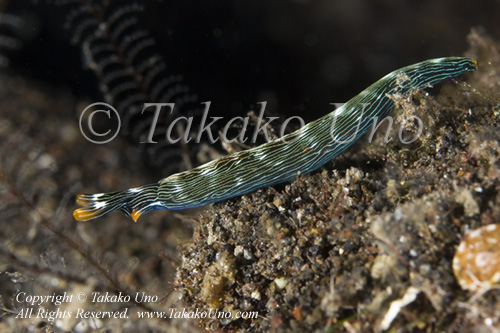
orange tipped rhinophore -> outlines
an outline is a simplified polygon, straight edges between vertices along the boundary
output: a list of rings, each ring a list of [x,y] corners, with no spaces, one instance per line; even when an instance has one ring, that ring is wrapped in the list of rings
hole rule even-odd
[[[76,220],[81,221],[85,221],[100,217],[112,211],[117,210],[121,211],[132,218],[136,223],[142,214],[149,211],[150,204],[155,202],[157,208],[157,192],[158,184],[152,184],[143,187],[130,189],[123,191],[105,193],[89,194],[80,194],[76,196],[76,203],[83,207],[74,211],[73,215]],[[141,200],[141,196],[146,198]]]
[[[76,198],[76,202],[83,207],[78,209],[74,211],[73,215],[76,220],[81,221],[85,221],[96,218],[105,214],[111,210],[108,204],[108,199],[105,194],[95,194],[89,195],[83,194],[79,194]]]
[[[134,209],[130,214],[131,218],[135,221],[133,222],[137,222],[138,218],[141,216],[142,212],[140,210],[136,209]]]
[[[100,211],[98,210],[89,209],[85,208],[82,208],[75,210],[73,214],[74,218],[78,221],[86,221],[94,218],[98,216]]]
[[[84,207],[88,207],[92,205],[91,204],[87,196],[82,194],[78,194],[80,195],[77,195],[76,200],[77,204]],[[75,212],[76,214],[76,211]]]

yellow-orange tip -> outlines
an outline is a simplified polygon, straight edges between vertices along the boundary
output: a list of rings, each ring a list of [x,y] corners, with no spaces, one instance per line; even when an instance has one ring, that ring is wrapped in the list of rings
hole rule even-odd
[[[472,61],[476,70],[478,69],[477,60],[473,59],[472,60]]]
[[[141,211],[137,209],[133,209],[131,213],[130,214],[131,218],[135,221],[133,222],[137,222],[138,218],[140,217],[142,213]]]
[[[85,200],[86,196],[87,195],[80,194],[76,196],[76,203],[81,206],[87,207],[90,206],[89,202],[86,198]]]
[[[94,218],[98,215],[98,211],[93,210],[91,211],[81,208],[79,209],[75,210],[73,214],[74,218],[78,221],[86,221]]]

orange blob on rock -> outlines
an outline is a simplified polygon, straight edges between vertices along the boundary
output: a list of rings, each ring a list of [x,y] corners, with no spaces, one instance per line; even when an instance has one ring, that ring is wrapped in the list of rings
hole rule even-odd
[[[459,245],[453,259],[453,270],[456,278],[463,289],[474,291],[485,288],[488,288],[500,282],[500,225],[494,224],[489,224],[473,231],[465,237]]]

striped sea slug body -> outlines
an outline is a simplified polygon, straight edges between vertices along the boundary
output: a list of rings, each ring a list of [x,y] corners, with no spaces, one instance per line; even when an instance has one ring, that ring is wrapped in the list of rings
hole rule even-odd
[[[474,71],[477,65],[475,60],[461,57],[447,57],[424,61],[389,73],[334,111],[277,140],[243,151],[223,157],[187,171],[174,174],[155,183],[118,192],[95,194],[82,194],[77,196],[77,203],[84,207],[74,211],[75,220],[84,221],[102,216],[114,210],[119,210],[130,216],[135,222],[143,213],[164,209],[176,210],[196,207],[224,200],[293,179],[299,173],[308,173],[317,169],[347,149],[374,125],[388,115],[395,107],[389,95],[396,94],[407,94],[413,89],[423,89],[470,71]]]

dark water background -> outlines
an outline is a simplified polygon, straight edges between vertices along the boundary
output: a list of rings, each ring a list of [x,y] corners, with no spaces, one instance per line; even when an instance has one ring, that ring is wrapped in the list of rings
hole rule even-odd
[[[172,74],[182,74],[186,82],[202,100],[212,100],[212,112],[225,115],[244,114],[260,101],[268,100],[268,111],[288,115],[298,115],[310,120],[330,111],[329,103],[345,101],[385,74],[399,67],[434,57],[461,55],[466,49],[466,34],[474,27],[485,30],[494,37],[500,35],[498,22],[500,1],[387,1],[311,1],[307,0],[267,1],[147,1],[141,1],[144,11],[139,14],[140,23],[156,40],[156,48],[170,66]],[[80,48],[69,44],[72,32],[63,29],[71,5],[54,5],[48,1],[15,0],[6,3],[6,11],[18,15],[25,20],[23,30],[17,33],[24,46],[10,55],[12,70],[60,88],[71,90],[75,95],[88,96],[96,100],[101,99],[96,79],[90,71],[82,68]],[[112,1],[110,7],[118,7],[132,2],[128,1]]]

